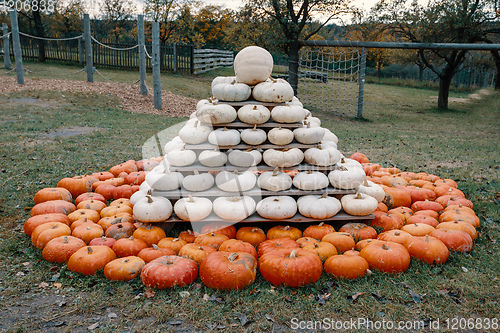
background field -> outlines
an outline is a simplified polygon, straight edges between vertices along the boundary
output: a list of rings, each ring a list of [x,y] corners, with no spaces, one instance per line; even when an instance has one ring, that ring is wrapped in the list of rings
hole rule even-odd
[[[374,162],[387,166],[394,165],[406,171],[424,171],[459,181],[459,187],[474,204],[481,221],[480,236],[469,254],[452,254],[447,263],[437,268],[413,261],[407,273],[393,276],[377,273],[369,277],[350,282],[333,280],[324,275],[316,285],[295,290],[288,288],[273,288],[259,276],[254,286],[239,292],[218,292],[206,288],[199,282],[186,288],[160,291],[147,295],[139,280],[128,283],[109,282],[100,274],[95,277],[81,277],[68,271],[64,265],[54,265],[42,260],[41,254],[22,231],[22,225],[28,216],[34,193],[44,187],[54,186],[63,177],[106,170],[116,164],[129,159],[141,159],[141,146],[148,138],[167,127],[186,119],[147,114],[136,114],[122,109],[117,97],[85,93],[63,93],[59,91],[25,91],[0,95],[0,215],[0,318],[0,331],[25,332],[41,331],[48,332],[84,332],[97,323],[96,332],[122,331],[149,332],[207,330],[256,331],[289,331],[292,317],[307,320],[327,318],[339,320],[361,317],[377,320],[429,321],[444,318],[499,317],[500,237],[500,187],[498,176],[500,169],[499,139],[500,129],[500,94],[487,90],[475,94],[453,93],[450,111],[442,112],[435,109],[437,90],[366,84],[365,121],[318,112],[314,113],[340,138],[339,148],[346,156],[358,151],[364,153]],[[231,72],[223,69],[199,77],[163,75],[162,88],[177,94],[199,99],[210,95],[210,79],[217,75],[227,75]],[[26,67],[53,77],[74,71],[76,67],[27,63]],[[117,82],[133,83],[138,73],[102,70],[103,75]],[[92,132],[65,138],[55,136],[52,132],[69,127],[91,127]],[[242,313],[249,321],[242,327]],[[29,80],[43,77],[34,75],[25,77]],[[73,79],[84,79],[83,73]]]

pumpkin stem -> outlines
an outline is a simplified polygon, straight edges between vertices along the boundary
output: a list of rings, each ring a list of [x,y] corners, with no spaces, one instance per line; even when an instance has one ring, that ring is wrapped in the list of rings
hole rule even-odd
[[[318,143],[317,148],[317,149],[322,150],[322,148],[321,143]]]
[[[400,234],[400,231],[397,231],[393,234],[396,236],[400,236],[401,232]]]
[[[362,197],[361,193],[358,192],[356,195],[355,199],[362,199]]]
[[[320,199],[323,199],[327,197],[328,195],[329,194],[325,193],[321,195]],[[319,224],[321,225],[324,223],[322,222]]]
[[[292,251],[289,256],[289,258],[297,258],[296,250],[295,249],[293,250]]]
[[[253,110],[257,110],[257,105],[254,105],[253,108]]]
[[[227,131],[228,130],[227,127],[223,127],[223,131]]]
[[[89,246],[87,248],[88,254],[92,254],[94,252],[92,248]]]
[[[134,241],[134,237],[132,235],[131,237],[130,235],[129,240]]]
[[[390,248],[385,244],[383,244],[382,247],[383,250],[389,250]]]
[[[178,238],[176,238],[171,241],[173,242],[177,242],[181,240]]]
[[[197,169],[193,169],[195,170],[193,171],[194,175],[199,175],[199,171]]]
[[[345,161],[344,157],[341,157],[341,161],[339,162],[344,163],[345,163]]]
[[[317,226],[322,227],[324,224],[324,222],[322,222]]]
[[[278,170],[278,167],[276,167],[273,171],[272,176],[275,176],[273,177],[277,176],[279,168]]]
[[[256,131],[257,129],[257,125],[255,124],[253,128],[253,131]]]
[[[284,227],[283,230],[287,231],[290,230],[290,225],[289,227],[288,225]]]
[[[425,235],[425,239],[424,240],[425,242],[429,242],[429,235],[427,235],[429,234]]]
[[[310,128],[310,122],[307,122],[306,124],[306,128]]]
[[[320,247],[319,243],[314,242],[316,243],[314,243],[314,248],[319,248]]]
[[[64,244],[66,244],[70,241],[68,241],[68,237],[66,236],[64,236],[63,241]]]
[[[250,231],[253,232],[257,232],[261,230],[260,228],[254,228]]]
[[[307,174],[312,174],[313,173],[310,169],[309,171],[308,169]]]
[[[127,258],[126,258],[122,260],[123,263],[127,263],[131,260]]]
[[[167,260],[166,264],[168,265],[172,265],[175,263],[171,260]]]
[[[228,256],[228,260],[231,262],[233,262],[238,256],[238,254],[234,252],[232,253]]]
[[[344,166],[340,166],[339,169],[341,171],[348,171],[348,169]]]
[[[362,184],[366,187],[370,187],[370,186],[367,179],[365,177],[364,182],[364,184]]]
[[[148,203],[151,203],[149,204],[153,203],[153,200],[151,196],[150,195],[146,195],[147,200],[148,198]]]
[[[195,120],[194,125],[195,128],[199,126],[198,125],[199,121],[197,120]]]
[[[192,202],[190,203],[194,202],[194,199],[191,194],[188,194],[189,200],[189,202]]]

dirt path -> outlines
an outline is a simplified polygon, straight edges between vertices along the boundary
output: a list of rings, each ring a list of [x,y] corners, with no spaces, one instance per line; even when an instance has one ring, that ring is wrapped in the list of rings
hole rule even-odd
[[[76,81],[52,79],[31,79],[26,81],[24,86],[18,85],[14,77],[0,79],[0,94],[4,94],[28,90],[55,91],[82,92],[87,92],[99,94],[108,94],[116,96],[121,100],[122,107],[127,110],[132,112],[158,114],[166,115],[172,117],[183,117],[188,116],[195,110],[196,100],[191,98],[176,95],[162,89],[162,100],[163,110],[160,111],[153,108],[154,103],[152,94],[152,89],[149,89],[149,94],[146,96],[139,94],[139,85],[124,84],[109,82],[98,82],[90,83],[83,81]]]
[[[483,98],[483,97],[491,94],[494,93],[492,90],[485,89],[481,89],[476,93],[470,94],[465,98],[461,98],[449,97],[449,102],[462,103],[470,103],[476,100],[479,100]],[[438,99],[438,96],[432,96],[432,99]]]

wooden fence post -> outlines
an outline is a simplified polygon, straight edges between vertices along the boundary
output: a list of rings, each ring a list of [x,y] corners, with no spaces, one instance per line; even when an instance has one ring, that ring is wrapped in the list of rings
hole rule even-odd
[[[177,43],[174,43],[173,46],[173,72],[176,73],[177,73],[178,69],[178,64]]]
[[[190,48],[190,74],[193,75],[195,74],[194,54],[194,45],[191,45]]]
[[[82,38],[78,39],[78,46],[79,60],[79,64],[83,66],[84,58],[84,47],[83,42],[84,44],[83,35]]]
[[[359,82],[358,103],[357,118],[363,118],[363,114],[364,94],[365,72],[366,70],[366,48],[364,47],[362,48],[361,61],[360,67]]]
[[[87,76],[87,81],[92,83],[94,82],[93,75],[93,62],[92,43],[91,38],[90,19],[89,14],[84,14],[84,27],[85,49],[86,70]]]
[[[13,39],[14,53],[16,68],[17,79],[17,83],[24,86],[24,72],[22,60],[22,54],[20,41],[19,30],[17,15],[17,11],[11,9],[10,14],[12,34]]]
[[[160,53],[159,30],[159,22],[152,22],[152,53],[153,51],[152,57],[153,71],[154,93],[154,107],[158,110],[162,110],[161,90],[160,71]]]
[[[6,69],[12,69],[12,66],[10,56],[10,44],[9,46],[10,37],[6,36],[3,40],[4,58],[4,65]],[[2,32],[3,36],[8,34],[8,27],[6,23],[3,23],[2,28]]]
[[[140,83],[140,92],[143,96],[148,94],[146,83],[146,70],[145,47],[144,23],[144,15],[138,15],[138,37],[139,61]]]

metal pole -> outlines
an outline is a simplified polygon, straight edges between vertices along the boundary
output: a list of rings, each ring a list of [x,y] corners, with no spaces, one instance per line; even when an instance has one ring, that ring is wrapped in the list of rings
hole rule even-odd
[[[363,118],[364,93],[365,74],[366,68],[366,48],[362,47],[361,62],[360,67],[359,82],[358,103],[357,118]]]
[[[144,23],[144,15],[138,15],[138,29],[139,61],[140,83],[140,92],[143,96],[148,94],[146,83],[146,70],[145,47]]]
[[[10,14],[11,24],[13,41],[14,51],[15,63],[16,65],[17,83],[24,86],[24,76],[22,58],[22,54],[20,40],[18,23],[17,16],[17,11],[11,9]]]
[[[10,38],[11,37],[7,36],[3,39],[4,59],[4,65],[6,69],[12,69],[12,66],[10,56]],[[3,23],[2,27],[3,33],[5,36],[8,32],[8,27],[6,23]]]
[[[93,83],[94,82],[93,75],[93,62],[92,43],[91,38],[90,19],[89,14],[84,14],[84,27],[85,49],[85,57],[86,63],[87,81]]]
[[[158,110],[162,110],[161,90],[160,73],[160,54],[159,31],[159,22],[152,22],[152,51],[153,53],[152,58],[153,72],[154,94],[154,107]]]

